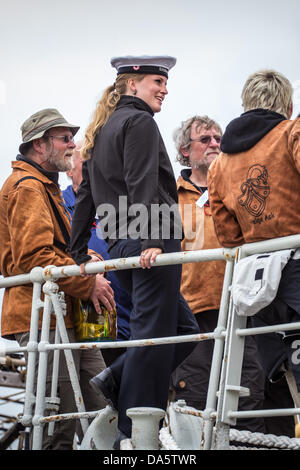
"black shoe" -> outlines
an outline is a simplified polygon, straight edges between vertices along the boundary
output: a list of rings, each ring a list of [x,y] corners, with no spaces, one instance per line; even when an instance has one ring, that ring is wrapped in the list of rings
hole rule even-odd
[[[116,410],[118,409],[118,389],[110,367],[108,367],[96,376],[92,378],[89,382],[98,395],[99,394],[103,396],[105,400],[110,406]]]

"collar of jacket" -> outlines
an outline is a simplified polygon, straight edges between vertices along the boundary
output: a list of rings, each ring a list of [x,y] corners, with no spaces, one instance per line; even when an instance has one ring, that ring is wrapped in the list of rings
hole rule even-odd
[[[282,121],[287,119],[283,115],[263,109],[259,108],[244,113],[239,117],[229,123],[225,131],[221,141],[221,152],[232,154],[242,152],[250,149],[270,131]]]
[[[52,184],[54,183],[57,187],[59,183],[57,183],[51,179],[44,173],[39,170],[35,165],[33,165],[22,159],[18,159],[17,161],[12,161],[12,166],[13,170],[22,170],[24,173],[25,171],[24,175],[20,175],[20,179],[24,176],[28,176],[25,174],[28,173],[33,176],[34,176],[40,180],[44,183]]]
[[[190,180],[191,173],[191,169],[183,169],[177,181],[177,190],[183,189],[186,190],[198,192],[201,194],[208,188],[206,187],[199,187],[194,183]]]
[[[53,182],[58,186],[59,186],[58,179],[58,172],[52,172],[45,170],[39,165],[35,162],[33,161],[29,158],[21,154],[18,154],[16,158],[17,161],[22,161],[27,163],[35,168],[41,173]]]
[[[153,117],[154,113],[150,107],[146,102],[141,99],[134,96],[128,95],[122,95],[117,105],[117,109],[126,106],[133,106],[138,109],[149,112]]]

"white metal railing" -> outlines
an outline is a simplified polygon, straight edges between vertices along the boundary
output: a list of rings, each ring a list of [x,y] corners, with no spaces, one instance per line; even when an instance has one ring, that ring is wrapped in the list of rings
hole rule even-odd
[[[291,393],[297,407],[288,409],[237,411],[239,397],[243,392],[240,382],[243,358],[244,342],[245,336],[295,329],[300,327],[300,322],[296,322],[287,324],[273,325],[257,328],[246,328],[247,317],[237,315],[233,306],[232,300],[230,302],[228,314],[227,335],[225,344],[224,357],[226,356],[226,361],[223,361],[219,391],[220,396],[218,403],[216,421],[219,425],[219,435],[216,436],[216,447],[220,449],[229,448],[229,440],[230,426],[236,424],[236,420],[240,418],[246,418],[274,416],[285,416],[298,415],[300,410],[299,396],[293,392],[294,384],[291,384],[291,374],[286,376]],[[272,239],[244,245],[240,247],[237,254],[236,262],[244,257],[256,254],[289,249],[297,249],[299,246],[300,235],[294,235],[294,236]]]
[[[33,293],[29,342],[26,347],[6,347],[2,354],[8,354],[27,351],[28,355],[24,413],[19,419],[24,426],[33,426],[33,449],[41,449],[44,425],[50,423],[48,433],[53,433],[54,422],[65,419],[80,419],[84,434],[88,428],[88,418],[94,418],[99,412],[86,412],[72,355],[72,349],[81,349],[135,347],[184,342],[211,340],[215,341],[206,407],[201,414],[205,423],[203,448],[207,450],[213,448],[228,448],[228,439],[230,425],[235,423],[236,418],[242,417],[273,415],[300,414],[300,409],[296,408],[285,410],[255,410],[247,412],[237,411],[240,388],[240,371],[243,355],[243,342],[238,342],[248,334],[259,334],[279,330],[299,327],[300,323],[267,327],[249,330],[245,328],[246,318],[234,314],[230,294],[230,288],[235,264],[238,258],[252,254],[300,247],[300,235],[287,237],[249,244],[231,249],[224,248],[164,254],[158,256],[152,267],[173,264],[219,260],[226,260],[226,266],[217,328],[212,332],[203,334],[115,342],[69,343],[64,321],[65,307],[64,300],[55,281],[63,277],[80,275],[80,269],[76,265],[61,267],[50,266],[43,268],[36,267],[30,273],[0,280],[0,288],[33,283]],[[62,349],[65,354],[78,412],[65,415],[54,414],[58,410],[59,400],[57,393],[58,369],[59,354]],[[86,274],[94,274],[112,270],[139,269],[139,257],[131,257],[86,264]],[[48,352],[54,349],[51,397],[45,398]],[[50,317],[53,312],[56,317],[56,335],[54,344],[49,344]],[[38,324],[39,310],[43,307],[42,327],[40,340],[38,342]],[[214,423],[219,426],[219,435],[216,439],[216,444],[212,443]],[[34,388],[34,381],[37,356],[38,365],[36,395]],[[46,408],[50,406],[52,410],[50,416],[45,416]],[[43,290],[44,302],[40,299]]]

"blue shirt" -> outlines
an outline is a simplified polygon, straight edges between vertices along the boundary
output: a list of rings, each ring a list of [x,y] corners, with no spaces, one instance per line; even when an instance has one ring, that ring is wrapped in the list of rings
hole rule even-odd
[[[130,329],[129,325],[130,319],[130,313],[132,309],[132,304],[130,296],[122,287],[115,273],[109,270],[106,277],[111,282],[111,286],[114,292],[117,314],[118,336],[117,335],[118,340],[128,340],[130,336]],[[88,247],[101,255],[104,260],[110,259],[108,251],[108,246],[101,236],[101,232],[99,227],[97,227],[97,221],[95,218],[91,231],[91,236]],[[62,191],[63,193],[65,207],[70,215],[70,223],[73,214],[76,198],[72,185],[69,185],[66,189]]]

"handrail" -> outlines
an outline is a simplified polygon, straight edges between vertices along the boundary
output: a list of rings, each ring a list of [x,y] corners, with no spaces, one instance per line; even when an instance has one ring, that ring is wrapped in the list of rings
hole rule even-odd
[[[34,287],[31,332],[33,339],[37,330],[36,313],[42,305],[40,297],[42,283],[47,304],[46,316],[50,315],[49,301],[53,306],[57,319],[57,326],[62,342],[57,344],[50,344],[47,338],[47,325],[42,332],[44,340],[39,342],[34,339],[30,340],[26,347],[5,347],[4,353],[27,351],[31,355],[30,368],[31,372],[26,386],[28,392],[25,401],[25,409],[22,423],[27,426],[32,424],[36,432],[35,443],[35,449],[41,448],[41,434],[43,426],[47,419],[43,415],[45,395],[38,390],[36,400],[39,412],[32,417],[31,410],[34,405],[32,371],[34,371],[34,357],[38,352],[44,363],[48,352],[52,350],[64,350],[65,354],[70,354],[72,349],[109,348],[135,347],[195,341],[215,340],[215,345],[212,363],[217,370],[212,369],[209,388],[210,395],[207,402],[207,407],[203,412],[203,418],[206,422],[206,448],[210,448],[213,422],[215,418],[223,424],[223,416],[215,408],[215,404],[218,384],[220,379],[220,390],[218,401],[222,404],[223,396],[226,391],[222,390],[223,371],[219,370],[227,361],[229,324],[227,318],[232,322],[232,303],[230,297],[230,289],[235,263],[238,259],[252,254],[290,249],[300,248],[300,234],[252,243],[232,248],[221,248],[171,253],[158,255],[152,267],[167,265],[218,260],[225,260],[227,264],[224,280],[218,326],[213,332],[202,334],[125,341],[111,342],[69,343],[64,341],[65,335],[62,308],[57,297],[58,287],[55,281],[62,278],[80,275],[80,268],[76,265],[70,265],[61,267],[49,266],[44,268],[36,267],[29,273],[4,278],[0,279],[0,288],[4,288],[32,283]],[[88,263],[85,270],[87,274],[91,274],[128,269],[135,269],[142,268],[139,264],[140,257],[129,257]],[[241,337],[251,334],[259,334],[267,331],[277,331],[282,328],[289,329],[300,327],[298,323],[259,328],[245,329],[242,322],[241,327],[237,326],[231,327],[231,336],[234,327],[234,334]],[[80,388],[78,389],[74,372],[70,369],[70,375],[77,401],[81,403]],[[226,412],[229,419],[241,416],[241,413],[234,408]],[[85,429],[84,417],[90,415],[81,408],[77,418],[81,419]],[[41,366],[41,371],[40,384],[45,371]],[[250,415],[255,417],[255,412],[249,411]],[[296,407],[293,414],[300,410]],[[223,350],[227,343],[224,353]]]
[[[219,249],[188,251],[164,254],[158,255],[152,267],[159,266],[177,264],[183,264],[193,262],[202,262],[214,260],[227,260],[236,256],[236,249],[217,248]],[[38,282],[43,282],[50,278],[58,279],[71,276],[80,276],[80,269],[78,265],[69,265],[60,267],[50,266],[43,268],[35,267],[31,273],[8,277],[0,279],[0,288],[4,288],[19,285],[32,283],[34,274],[34,280]],[[140,257],[130,257],[128,258],[110,259],[110,260],[88,263],[85,268],[86,274],[93,274],[111,271],[130,269],[137,269],[142,267],[139,264]]]
[[[256,242],[246,244],[232,248],[220,248],[203,250],[185,251],[158,255],[152,267],[175,264],[183,264],[193,262],[202,262],[216,260],[225,260],[234,259],[239,251],[244,256],[248,256],[256,253],[276,251],[287,249],[295,249],[300,247],[300,235],[292,235],[290,236],[277,238]],[[135,269],[140,268],[139,261],[140,257],[129,257],[88,263],[85,268],[85,273],[90,274],[127,269]],[[50,276],[56,277],[57,279],[65,277],[80,275],[80,268],[76,264],[59,267],[54,266],[43,268],[33,268],[43,270],[40,274],[39,280],[42,282]],[[8,277],[0,279],[0,288],[3,288],[32,283],[32,272]]]

